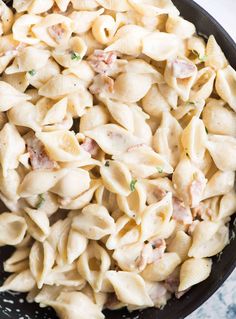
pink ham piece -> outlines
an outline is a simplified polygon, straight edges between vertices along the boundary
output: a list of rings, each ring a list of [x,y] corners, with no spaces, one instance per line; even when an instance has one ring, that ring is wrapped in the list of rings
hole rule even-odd
[[[192,63],[185,60],[180,59],[176,59],[175,61],[174,59],[172,66],[173,72],[173,76],[176,78],[181,79],[185,79],[190,77],[193,76],[196,71],[196,66]]]
[[[40,169],[52,169],[57,167],[57,163],[49,158],[41,141],[39,140],[32,134],[33,135],[28,136],[26,140],[27,148],[30,158],[30,162],[33,170]]]
[[[184,203],[180,200],[177,197],[173,196],[173,202],[172,200],[173,206],[173,216],[172,214],[173,219],[177,221],[178,222],[185,224],[191,224],[192,222],[192,215],[190,209],[188,209],[186,208]]]
[[[66,32],[66,31],[61,23],[57,23],[59,24],[53,25],[52,26],[48,28],[48,32],[53,39],[57,42],[60,43],[60,42],[63,38]]]
[[[94,52],[88,59],[89,64],[90,64],[94,71],[100,74],[106,74],[113,66],[117,59],[117,54],[115,51],[105,52],[102,50],[95,50]]]
[[[93,156],[96,156],[98,152],[99,148],[98,144],[92,139],[88,137],[86,137],[82,144],[81,145],[81,146],[85,151],[89,153]]]

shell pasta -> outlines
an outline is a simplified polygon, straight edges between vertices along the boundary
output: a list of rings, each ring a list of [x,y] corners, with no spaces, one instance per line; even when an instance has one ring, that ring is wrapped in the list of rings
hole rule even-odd
[[[10,245],[16,249],[3,265],[4,270],[11,274],[0,288],[0,293],[9,290],[28,293],[28,300],[54,308],[60,319],[104,319],[103,309],[115,310],[126,306],[131,311],[151,307],[163,308],[174,294],[177,298],[211,275],[212,257],[220,253],[229,242],[229,220],[236,210],[236,194],[234,188],[236,164],[236,72],[229,64],[214,35],[206,41],[197,35],[195,26],[183,18],[171,0],[13,0],[13,10],[0,1],[0,198],[8,209],[0,214],[0,246]]]

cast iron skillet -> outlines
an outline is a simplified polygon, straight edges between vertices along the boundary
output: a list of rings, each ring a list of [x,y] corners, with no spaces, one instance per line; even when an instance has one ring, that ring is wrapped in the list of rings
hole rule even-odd
[[[119,319],[123,318],[138,319],[183,319],[196,309],[210,297],[224,282],[236,266],[236,256],[235,252],[236,246],[236,239],[232,235],[235,227],[233,218],[230,225],[230,231],[232,238],[229,245],[224,250],[220,259],[215,256],[212,272],[208,279],[194,287],[185,295],[180,300],[172,299],[164,309],[160,310],[152,308],[138,312],[129,313],[125,310],[115,311],[117,312],[107,311],[105,313],[107,319]],[[229,60],[230,64],[236,69],[236,45],[230,37],[220,25],[203,9],[191,0],[172,0],[179,9],[183,17],[194,23],[199,33],[209,36],[210,34],[214,35]],[[25,302],[23,294],[14,294],[4,293],[0,295],[0,319],[57,319],[55,312],[50,308],[39,308],[37,304],[29,304]],[[2,269],[2,262],[11,254],[12,248],[2,248],[0,251],[0,280],[7,276]],[[5,209],[0,207],[2,211]]]

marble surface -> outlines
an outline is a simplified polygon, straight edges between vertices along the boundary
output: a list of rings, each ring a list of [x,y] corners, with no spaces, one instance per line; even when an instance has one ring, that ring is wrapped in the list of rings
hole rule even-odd
[[[205,303],[197,310],[185,319],[236,319],[236,269],[220,289]],[[227,31],[234,39],[236,42],[236,18],[235,14],[236,10],[236,0],[194,0],[198,3],[203,7],[219,21]]]

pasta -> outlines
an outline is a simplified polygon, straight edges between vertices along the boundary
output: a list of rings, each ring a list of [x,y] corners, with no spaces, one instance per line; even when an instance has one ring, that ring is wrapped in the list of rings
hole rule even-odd
[[[173,294],[182,296],[192,287],[210,276],[213,257],[220,253],[229,242],[229,222],[236,210],[235,176],[236,162],[236,72],[231,66],[213,35],[206,41],[197,34],[194,24],[182,18],[171,0],[13,0],[13,10],[0,0],[0,179],[0,198],[7,208],[0,216],[0,246],[10,245],[16,249],[3,264],[3,269],[11,274],[0,288],[0,293],[9,290],[28,293],[27,301],[53,307],[60,319],[104,319],[103,309],[115,310],[125,307],[130,311],[152,307],[163,308]]]

